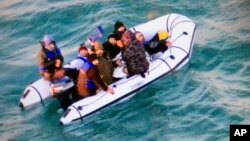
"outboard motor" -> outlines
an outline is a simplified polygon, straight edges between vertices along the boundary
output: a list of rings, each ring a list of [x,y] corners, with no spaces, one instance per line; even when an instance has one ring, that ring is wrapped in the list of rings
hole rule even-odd
[[[43,104],[45,99],[50,98],[51,96],[49,92],[50,85],[53,84],[55,89],[57,89],[61,92],[63,92],[74,86],[74,82],[68,77],[67,76],[63,78],[52,83],[48,81],[43,79],[39,79],[39,80],[29,85],[25,90],[23,94],[23,95],[20,100],[19,107],[24,108],[31,105],[38,103],[42,103]]]

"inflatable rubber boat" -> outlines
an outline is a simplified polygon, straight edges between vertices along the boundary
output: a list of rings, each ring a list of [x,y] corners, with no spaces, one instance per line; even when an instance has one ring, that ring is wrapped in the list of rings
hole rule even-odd
[[[150,64],[148,72],[144,74],[147,77],[142,77],[141,75],[137,75],[127,78],[126,77],[110,85],[114,88],[115,94],[113,95],[109,94],[105,91],[101,91],[97,94],[93,96],[83,99],[71,105],[66,111],[63,115],[60,120],[60,124],[65,125],[78,120],[82,120],[86,117],[110,105],[114,104],[118,102],[126,99],[132,96],[140,89],[146,86],[156,80],[173,72],[178,70],[188,63],[191,57],[194,39],[195,38],[196,26],[194,22],[190,19],[182,15],[176,14],[170,14],[163,16],[145,23],[138,25],[129,29],[132,31],[140,31],[144,36],[147,42],[157,33],[163,31],[169,32],[170,36],[168,39],[168,41],[172,42],[172,46],[168,50],[161,54],[156,55],[153,59],[150,60]],[[43,104],[45,100],[51,97],[49,90],[50,82],[40,79],[30,84],[25,90],[20,100],[19,106],[23,108],[39,103]],[[59,81],[61,91],[62,90],[66,90],[75,84],[67,79],[63,79],[60,83]],[[67,65],[63,67],[67,67],[71,68],[73,67]]]
[[[140,75],[137,75],[127,78],[126,77],[116,82],[111,85],[115,91],[114,95],[108,93],[104,91],[100,91],[97,95],[86,98],[79,101],[71,105],[63,115],[60,120],[60,124],[65,125],[78,120],[82,120],[86,117],[91,115],[96,112],[106,107],[114,104],[118,102],[126,99],[132,96],[140,89],[146,86],[152,82],[162,77],[180,69],[189,62],[192,53],[193,43],[195,36],[196,26],[194,22],[188,18],[182,15],[176,14],[170,14],[158,18],[148,22],[136,26],[130,29],[132,31],[140,31],[145,37],[146,41],[152,39],[154,35],[158,32],[162,31],[166,31],[170,33],[169,41],[172,42],[172,46],[166,51],[157,57],[150,61],[150,66],[145,78]]]

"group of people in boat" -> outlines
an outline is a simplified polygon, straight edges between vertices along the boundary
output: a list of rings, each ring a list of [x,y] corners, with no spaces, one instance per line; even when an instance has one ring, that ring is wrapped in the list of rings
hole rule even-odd
[[[158,32],[150,41],[146,41],[142,33],[137,31],[128,30],[121,21],[117,21],[114,25],[114,29],[113,33],[109,34],[106,41],[101,44],[98,40],[89,41],[91,47],[87,47],[84,43],[80,44],[78,51],[78,56],[69,65],[74,67],[72,68],[63,67],[64,58],[54,39],[51,35],[45,35],[43,39],[40,42],[42,47],[37,56],[38,59],[39,71],[43,79],[50,81],[52,84],[49,90],[52,96],[58,98],[62,108],[66,110],[68,106],[74,102],[86,97],[91,96],[96,94],[98,90],[102,89],[107,92],[113,94],[115,93],[112,87],[107,86],[121,78],[114,78],[113,73],[117,67],[123,67],[123,71],[127,78],[138,74],[145,78],[144,72],[145,74],[148,70],[149,66],[149,62],[147,58],[147,54],[152,55],[157,53],[166,51],[171,46],[171,42],[167,42],[168,34],[167,32]],[[65,77],[66,76],[75,81],[75,86],[59,94],[58,90],[54,88],[53,83]]]

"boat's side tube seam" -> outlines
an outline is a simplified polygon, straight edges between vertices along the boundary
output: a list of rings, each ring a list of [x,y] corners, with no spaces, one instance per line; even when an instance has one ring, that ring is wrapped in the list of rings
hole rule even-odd
[[[179,15],[178,16],[177,15],[171,23],[170,28],[171,29],[172,29],[174,22],[179,18],[183,16]]]
[[[74,107],[80,116],[80,118],[75,119],[71,120],[74,121],[80,119],[82,120],[80,121],[83,121],[83,117],[78,109],[78,108],[73,105],[70,106]]]
[[[190,45],[189,52],[191,51],[193,45],[194,39],[195,33],[196,35],[196,30],[197,26],[195,26],[192,37],[192,40]],[[189,53],[189,55],[192,55],[190,53]],[[190,56],[189,56],[189,57],[190,57]]]
[[[187,21],[182,21],[177,23],[174,25],[173,26],[172,28],[171,26],[171,32],[178,24],[186,22],[194,23],[191,21],[185,20]]]
[[[171,48],[177,48],[181,50],[187,54],[190,54],[182,48],[177,46],[171,46]]]
[[[30,87],[34,89],[36,91],[40,98],[41,103],[44,105],[44,102],[42,98],[41,94],[35,87],[31,85]]]
[[[168,63],[168,62],[161,58],[157,58],[157,59],[162,61],[168,66],[170,70],[172,70],[169,64]]]
[[[168,23],[169,19],[171,14],[170,14],[167,19],[166,23],[166,27],[168,33],[169,32]]]

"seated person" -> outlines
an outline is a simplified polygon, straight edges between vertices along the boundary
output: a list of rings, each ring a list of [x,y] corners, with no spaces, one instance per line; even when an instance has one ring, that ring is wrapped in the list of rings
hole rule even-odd
[[[114,93],[113,89],[105,84],[101,78],[98,70],[96,66],[99,64],[97,57],[95,54],[91,54],[87,57],[89,61],[89,62],[84,64],[84,66],[80,71],[77,84],[78,95],[78,99],[81,99],[90,96],[95,95],[98,88],[98,87],[112,94]]]
[[[59,72],[57,76],[60,77],[61,72],[60,71],[61,67],[62,68],[63,61],[63,57],[59,48],[58,48],[54,39],[51,35],[45,35],[42,41],[40,41],[42,47],[40,51],[38,52],[37,56],[40,73],[45,80],[50,80],[48,81],[55,79],[54,77],[55,73]]]
[[[86,64],[87,60],[88,50],[84,43],[82,44],[81,44],[78,50],[78,54],[77,58],[73,60],[74,61],[68,63],[68,66],[67,63],[65,67],[68,68],[77,68],[75,69],[80,70],[83,66],[85,62]]]
[[[104,50],[108,55],[108,56],[112,61],[113,67],[116,67],[121,65],[121,63],[120,58],[121,60],[120,51],[121,53],[120,47],[117,46],[117,44],[118,36],[115,34],[111,34],[108,36],[108,40],[103,43],[102,45]]]
[[[76,88],[76,82],[78,77],[79,71],[80,70],[69,68],[62,68],[55,73],[53,77],[55,79],[51,80],[50,79],[51,83],[49,90],[49,91],[52,97],[56,97],[59,102],[61,107],[65,111],[73,102],[78,101],[78,97],[76,93],[77,93]],[[63,88],[60,88],[60,85],[59,88],[59,89],[54,86],[63,81],[64,83],[62,84]],[[63,90],[60,89],[65,89]]]
[[[109,57],[111,60],[115,58],[120,52],[120,49],[117,45],[117,40],[119,40],[118,36],[115,34],[112,34],[108,35],[108,40],[106,41],[102,44],[104,51],[106,51],[108,53]]]
[[[95,53],[97,57],[99,64],[98,62],[97,68],[103,81],[107,84],[108,84],[108,85],[113,83],[114,82],[113,73],[114,69],[113,68],[112,61],[107,57],[108,56],[104,54],[103,50],[99,49],[101,50],[97,50]]]
[[[128,30],[122,36],[121,40],[123,47],[124,45],[124,50],[122,53],[123,60],[125,61],[127,73],[131,76],[137,74],[141,74],[143,78],[144,77],[145,77],[144,73],[148,70],[149,66],[149,62],[147,61],[146,54],[144,47],[142,43],[136,40],[135,41],[135,36],[132,32]]]
[[[171,45],[171,43],[166,41],[166,40],[168,37],[168,33],[166,32],[158,32],[150,41],[146,42],[144,37],[142,33],[138,31],[136,33],[135,31],[135,36],[137,41],[142,42],[144,46],[146,51],[151,55],[159,52],[163,52],[167,50]]]
[[[76,84],[77,86],[77,81],[79,74],[79,70],[71,68],[63,68],[59,71],[60,73],[60,75],[58,76],[59,73],[55,73],[54,78],[57,78],[50,82],[52,83],[51,84],[49,90],[51,96],[57,98],[63,110],[66,110],[72,103],[77,101],[79,100],[79,96],[77,95]],[[56,88],[56,85],[62,81],[64,82],[62,85],[62,86],[67,88],[68,89],[60,90],[63,88]],[[84,64],[86,64],[85,62]]]
[[[57,99],[59,102],[61,107],[65,112],[69,106],[74,102],[77,100],[75,100],[76,94],[76,88],[73,83],[70,83],[70,79],[68,77],[64,77],[64,78],[57,80],[54,81],[50,86],[49,91],[52,97],[58,98]],[[59,87],[62,85],[67,85],[68,89],[62,90],[63,88]],[[57,87],[56,85],[60,83],[63,83]]]
[[[126,28],[122,22],[118,21],[114,24],[114,29],[113,33],[119,38],[117,39],[121,39],[122,35],[126,30]]]

